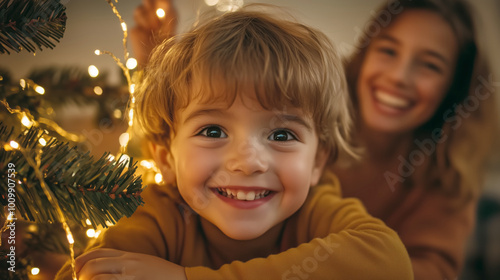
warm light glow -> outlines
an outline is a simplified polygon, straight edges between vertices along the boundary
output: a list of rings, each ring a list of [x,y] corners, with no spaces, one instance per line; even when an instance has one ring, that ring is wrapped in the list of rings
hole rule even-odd
[[[12,221],[13,219],[13,214],[9,214],[7,218],[8,221]]]
[[[130,120],[132,120],[134,116],[134,110],[132,109],[129,110],[129,115],[128,115]]]
[[[74,244],[74,240],[72,235],[73,234],[69,233],[68,232],[67,237],[69,244]]]
[[[24,89],[26,86],[26,81],[24,79],[20,79],[20,86]]]
[[[99,96],[102,95],[103,91],[103,89],[101,87],[97,86],[95,86],[94,89],[94,93]]]
[[[19,144],[16,142],[12,140],[12,141],[9,142],[10,147],[14,149],[18,149],[19,148]]]
[[[127,31],[127,26],[125,22],[122,22],[121,25],[123,31]]]
[[[136,85],[135,84],[131,84],[129,88],[129,91],[132,95],[135,91],[135,89]],[[133,98],[132,103],[135,103],[135,99],[134,100]]]
[[[43,95],[45,93],[45,89],[42,87],[37,85],[35,88],[35,91],[41,95]]]
[[[119,162],[119,163],[124,164],[128,164],[130,161],[130,157],[128,155],[124,154],[123,154],[120,159]]]
[[[94,238],[98,238],[99,234],[100,236],[101,230],[99,230],[95,232],[94,237]]]
[[[31,270],[31,274],[34,275],[38,275],[40,273],[40,269],[37,267],[33,267]]]
[[[96,233],[94,229],[89,229],[86,231],[86,235],[90,238],[94,238]]]
[[[135,97],[132,97],[131,99],[131,103],[134,104],[135,102]]]
[[[129,133],[124,133],[119,136],[119,142],[121,146],[126,146],[128,144],[130,137]]]
[[[23,116],[21,120],[21,122],[24,126],[29,127],[31,127],[32,123],[33,124],[27,116]]]
[[[40,137],[39,142],[42,146],[46,146],[47,143],[45,139],[43,138],[41,138]]]
[[[218,0],[205,0],[206,5],[210,6],[214,6],[220,1]]]
[[[90,226],[91,225],[91,221],[88,219],[86,219],[86,224]]]
[[[232,12],[237,10],[243,6],[243,0],[219,0],[217,4],[217,9],[221,12]]]
[[[142,160],[140,163],[140,165],[148,169],[150,169],[154,166],[153,165],[150,161],[146,160]]]
[[[96,49],[94,53],[96,54],[94,55],[99,55],[97,56],[101,55],[101,51],[97,49]]]
[[[114,161],[115,159],[115,157],[114,156],[110,154],[108,157],[109,162],[110,161]]]
[[[126,63],[126,67],[131,70],[136,68],[138,64],[136,59],[134,58],[129,58]]]
[[[116,119],[120,119],[122,117],[122,113],[120,109],[116,109],[113,111],[113,115]]]
[[[105,221],[105,224],[109,227],[115,225],[113,223],[109,221]]]
[[[129,126],[132,126],[133,125],[133,121],[131,118],[128,123]]]
[[[98,68],[94,65],[90,65],[88,68],[88,72],[91,77],[97,77],[99,74],[99,72]]]
[[[162,181],[163,180],[162,175],[161,173],[157,173],[155,176],[155,182],[158,184],[160,184]]]
[[[156,10],[156,14],[158,17],[159,18],[164,18],[166,14],[165,12],[166,11],[160,8]]]

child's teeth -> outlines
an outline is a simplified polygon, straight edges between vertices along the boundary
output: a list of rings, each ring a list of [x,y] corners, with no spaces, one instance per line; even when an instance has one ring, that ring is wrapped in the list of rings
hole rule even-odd
[[[244,192],[240,191],[238,191],[236,196],[238,200],[245,200],[246,198],[246,194]]]
[[[247,193],[246,196],[246,200],[254,200],[255,198],[255,192],[251,191]]]

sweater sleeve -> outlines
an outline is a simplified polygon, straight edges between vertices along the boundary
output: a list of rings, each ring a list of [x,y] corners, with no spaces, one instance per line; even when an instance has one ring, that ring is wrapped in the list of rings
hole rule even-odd
[[[340,199],[337,180],[333,186],[329,185],[317,186],[311,189],[311,193],[306,203],[295,215],[291,217],[284,234],[284,239],[288,244],[289,249],[279,254],[271,255],[266,258],[257,258],[244,262],[236,261],[222,266],[217,270],[201,267],[185,268],[186,275],[188,280],[233,279],[281,279],[285,280],[318,279],[413,279],[411,264],[407,251],[396,233],[379,220],[368,215],[361,204],[357,199]]]
[[[459,208],[450,205],[450,199],[444,195],[428,192],[421,199],[418,204],[413,206],[414,211],[409,210],[404,215],[404,219],[393,227],[398,232],[410,255],[415,275],[415,279],[430,280],[455,279],[458,277],[463,264],[466,242],[472,230],[475,223],[475,209],[477,204],[477,200],[473,199],[466,204]]]
[[[176,205],[168,195],[157,186],[149,186],[143,193],[143,198],[145,202],[145,206],[140,206],[132,216],[128,218],[124,218],[115,225],[107,229],[94,243],[89,245],[85,251],[101,248],[108,248],[157,256],[166,259],[175,258],[177,248],[167,246],[167,244],[175,244],[175,242],[169,242],[165,239],[174,240],[182,239],[183,233],[183,217]],[[71,266],[68,261],[58,273],[55,279],[60,280],[71,280]]]

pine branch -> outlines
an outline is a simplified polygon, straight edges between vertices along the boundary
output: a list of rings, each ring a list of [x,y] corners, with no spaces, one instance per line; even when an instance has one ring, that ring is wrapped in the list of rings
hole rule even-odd
[[[19,52],[24,48],[29,52],[35,52],[37,48],[42,51],[42,47],[47,47],[52,49],[55,47],[55,43],[60,41],[64,34],[67,19],[65,11],[65,6],[60,3],[60,0],[0,0],[0,53],[6,53],[10,54],[9,49]]]
[[[137,167],[132,161],[119,163],[121,159],[110,161],[105,153],[97,162],[87,153],[83,154],[69,144],[47,136],[43,130],[33,127],[14,139],[20,145],[20,149],[0,149],[0,170],[7,170],[9,162],[15,165],[16,177],[15,188],[16,198],[15,203],[16,209],[24,219],[40,223],[53,223],[60,222],[56,210],[45,195],[36,176],[33,168],[24,157],[36,158],[37,148],[42,150],[40,170],[44,176],[44,180],[54,194],[67,220],[73,221],[85,227],[86,218],[90,220],[94,229],[98,226],[107,227],[106,222],[114,223],[122,217],[132,215],[136,208],[143,203],[140,194],[142,187],[142,179],[134,174]],[[2,172],[0,180],[0,203],[4,206],[8,206],[8,172]],[[12,129],[0,123],[0,142],[2,146],[12,140]],[[40,146],[39,140],[43,137],[48,139],[45,146]]]

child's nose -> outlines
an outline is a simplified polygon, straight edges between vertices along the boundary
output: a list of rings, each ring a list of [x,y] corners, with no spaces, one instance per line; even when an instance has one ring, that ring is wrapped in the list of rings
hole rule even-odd
[[[267,171],[269,166],[269,157],[268,153],[265,148],[264,144],[259,142],[258,139],[255,138],[244,141],[232,144],[226,161],[226,167],[229,171],[234,172],[241,172],[247,175],[251,175],[255,173],[263,173]]]

